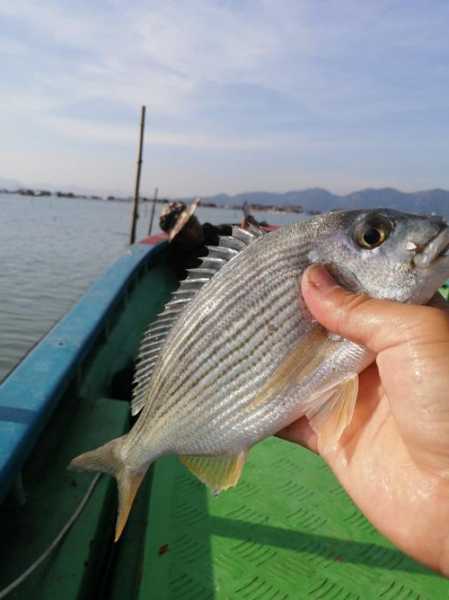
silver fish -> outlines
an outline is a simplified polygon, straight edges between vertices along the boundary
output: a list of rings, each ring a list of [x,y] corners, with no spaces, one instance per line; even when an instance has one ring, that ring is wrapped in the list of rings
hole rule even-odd
[[[137,490],[150,464],[164,454],[177,454],[188,468],[217,492],[237,484],[250,446],[305,415],[317,433],[321,449],[335,444],[351,420],[358,391],[358,374],[374,359],[365,348],[329,333],[313,320],[300,295],[300,278],[306,267],[313,263],[324,263],[341,284],[354,291],[401,302],[426,303],[449,274],[449,229],[441,219],[406,214],[390,210],[331,212],[263,235],[235,229],[232,237],[222,238],[220,246],[212,248],[200,268],[190,273],[156,322],[152,324],[142,343],[132,413],[142,412],[129,433],[74,459],[70,465],[74,468],[107,472],[116,477],[119,491],[119,513],[116,530],[116,540],[120,536]]]

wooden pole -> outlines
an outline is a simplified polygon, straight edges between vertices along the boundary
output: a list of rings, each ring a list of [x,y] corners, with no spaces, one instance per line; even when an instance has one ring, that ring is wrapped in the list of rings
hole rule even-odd
[[[154,218],[155,212],[155,208],[157,200],[158,194],[158,187],[155,188],[155,189],[152,207],[152,209],[150,221],[148,234],[151,235],[152,231]]]
[[[139,197],[140,183],[143,149],[143,140],[144,136],[145,122],[146,106],[142,106],[141,112],[140,135],[139,149],[138,156],[135,189],[133,208],[131,225],[130,236],[130,244],[133,244],[135,242],[136,234],[136,226],[139,215],[138,211]]]

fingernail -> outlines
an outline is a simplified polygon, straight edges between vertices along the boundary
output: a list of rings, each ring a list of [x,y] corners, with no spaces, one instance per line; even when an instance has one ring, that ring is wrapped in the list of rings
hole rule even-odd
[[[320,265],[313,265],[307,269],[305,273],[306,281],[310,286],[320,291],[323,291],[328,288],[336,286],[336,282],[324,267]]]

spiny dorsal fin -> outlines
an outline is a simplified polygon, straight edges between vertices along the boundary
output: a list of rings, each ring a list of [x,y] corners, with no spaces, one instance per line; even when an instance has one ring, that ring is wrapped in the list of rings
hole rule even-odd
[[[250,224],[246,230],[236,226],[233,226],[232,231],[232,235],[240,240],[245,242],[247,245],[253,242],[255,238],[263,236],[266,232],[252,224]]]
[[[255,225],[251,223],[248,227],[247,231],[254,235],[254,236],[259,237],[266,235],[267,231],[262,228]]]
[[[207,246],[208,252],[209,252],[208,257],[213,257],[217,258],[222,259],[226,262],[230,260],[234,257],[239,253],[238,251],[233,249],[221,246]]]
[[[218,493],[236,485],[240,478],[246,460],[247,452],[243,451],[238,454],[233,456],[191,456],[185,455],[180,457],[181,462],[201,481],[210,487],[214,493]]]
[[[244,230],[238,227],[233,227],[231,236],[220,236],[218,246],[208,246],[208,255],[200,259],[202,263],[197,268],[187,269],[188,275],[181,283],[179,287],[172,295],[162,311],[144,333],[137,358],[137,366],[134,381],[133,398],[131,406],[132,415],[137,415],[145,405],[149,383],[160,352],[171,329],[179,316],[203,286],[210,281],[221,268],[236,256],[263,233],[256,228],[252,231]]]
[[[167,336],[181,312],[183,307],[187,305],[189,299],[183,297],[183,302],[177,303],[178,297],[173,297],[173,303],[169,302],[164,311],[152,322],[145,332],[142,339],[136,361],[136,368],[133,383],[134,384],[131,408],[132,415],[136,415],[140,412],[144,405],[146,400],[146,394],[153,370],[162,347],[164,344]]]

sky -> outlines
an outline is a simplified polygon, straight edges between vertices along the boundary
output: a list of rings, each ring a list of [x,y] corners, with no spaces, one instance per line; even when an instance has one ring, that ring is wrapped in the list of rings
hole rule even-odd
[[[134,186],[141,105],[148,106],[141,191],[149,196],[157,185],[160,195],[171,197],[263,190],[276,192],[320,186],[341,194],[362,188],[392,186],[407,191],[449,186],[449,3],[445,0],[189,0],[101,0],[0,0],[0,178],[13,178],[27,185],[131,195]]]

